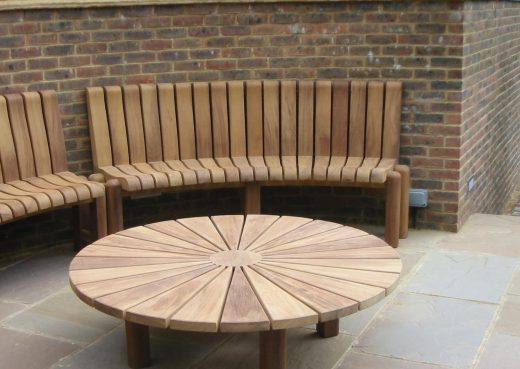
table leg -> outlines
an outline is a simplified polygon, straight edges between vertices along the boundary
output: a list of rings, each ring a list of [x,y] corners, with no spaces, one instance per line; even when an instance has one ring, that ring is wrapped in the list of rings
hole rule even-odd
[[[273,330],[271,331],[259,332],[259,369],[287,369],[287,330]]]
[[[339,333],[339,319],[334,319],[336,320],[333,320],[316,324],[316,327],[318,335],[323,338],[327,338],[337,336]]]
[[[125,321],[126,335],[127,349],[128,365],[133,369],[143,368],[151,365],[150,355],[149,332],[149,327],[147,326],[127,321]]]

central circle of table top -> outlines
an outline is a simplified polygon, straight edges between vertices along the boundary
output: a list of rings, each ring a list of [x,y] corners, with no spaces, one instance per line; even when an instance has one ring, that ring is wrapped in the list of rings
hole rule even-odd
[[[210,261],[217,265],[221,266],[234,267],[240,267],[254,265],[262,259],[261,255],[257,253],[245,250],[230,250],[226,251],[223,251],[213,254],[209,257]]]
[[[337,319],[367,307],[381,300],[396,284],[402,267],[398,253],[379,238],[357,229],[330,222],[299,217],[267,215],[228,215],[222,216],[187,218],[156,223],[128,229],[103,238],[81,250],[71,263],[69,274],[72,288],[83,301],[99,310],[120,318],[140,324],[184,330],[214,332],[237,332],[292,328]]]

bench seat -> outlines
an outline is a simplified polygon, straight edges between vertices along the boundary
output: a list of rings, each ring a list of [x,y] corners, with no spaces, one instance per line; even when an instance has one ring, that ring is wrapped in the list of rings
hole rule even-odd
[[[396,221],[404,238],[407,230],[408,167],[398,165],[402,84],[396,81],[266,81],[205,82],[94,87],[87,88],[88,113],[95,172],[105,181],[112,181],[121,185],[123,195],[132,195],[141,191],[162,191],[181,188],[185,186],[243,184],[246,189],[266,185],[302,184],[388,187],[389,175],[400,190],[398,203],[391,205],[398,215]],[[395,236],[390,242],[396,244]]]

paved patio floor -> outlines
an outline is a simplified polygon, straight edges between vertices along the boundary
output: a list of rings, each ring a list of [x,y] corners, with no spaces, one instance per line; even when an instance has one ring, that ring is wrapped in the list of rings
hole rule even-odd
[[[398,289],[378,304],[341,320],[341,334],[335,338],[323,339],[317,337],[313,327],[292,330],[289,335],[289,369],[520,369],[520,217],[483,215],[473,215],[458,234],[430,231],[412,230],[408,239],[402,241],[398,250],[404,261],[404,272]],[[45,368],[104,369],[127,368],[123,329],[120,321],[92,309],[77,299],[68,286],[67,271],[73,252],[66,248],[57,248],[0,269],[0,369],[41,369]],[[152,329],[152,368],[185,369],[257,369],[258,351],[256,334],[199,334]]]

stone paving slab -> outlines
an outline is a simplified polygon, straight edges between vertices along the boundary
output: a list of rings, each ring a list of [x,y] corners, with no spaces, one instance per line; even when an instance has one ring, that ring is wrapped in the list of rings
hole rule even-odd
[[[336,369],[452,369],[448,367],[415,362],[399,359],[381,356],[365,354],[353,351],[350,351],[346,356],[342,362]]]
[[[470,366],[493,319],[497,306],[470,301],[416,294],[400,293],[376,318],[353,346],[358,351],[404,359],[412,361],[449,366],[459,369],[464,369]]]
[[[520,296],[514,295],[506,295],[500,314],[495,326],[495,332],[505,334],[520,336]],[[520,367],[520,361],[519,363],[519,369]]]
[[[22,304],[9,302],[4,302],[0,301],[0,321],[1,321],[13,314],[26,308],[26,306]]]
[[[498,303],[508,287],[513,273],[517,266],[517,260],[512,258],[465,252],[432,252],[425,257],[421,267],[403,288],[408,291],[412,292],[479,301],[493,303]]]
[[[16,331],[0,327],[0,369],[46,369],[61,358],[66,356],[80,348],[80,347],[71,343],[64,342],[41,336]]]
[[[520,337],[496,333],[490,336],[485,349],[476,368],[477,369],[518,369],[520,366]]]
[[[520,268],[517,268],[517,269],[512,279],[508,292],[510,294],[516,295],[520,295]]]
[[[98,311],[90,307],[77,298],[68,286],[64,291],[52,296],[40,303],[4,322],[5,325],[19,330],[41,334],[48,336],[70,341],[80,344],[86,344],[92,342],[98,338],[112,330],[117,325],[122,324],[120,320]]]
[[[0,270],[0,299],[15,302],[31,304],[36,302],[63,288],[68,285],[68,268],[73,256],[73,252],[52,250],[46,253],[38,255],[7,268]]]

